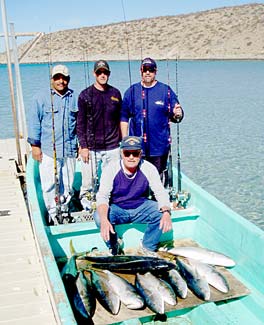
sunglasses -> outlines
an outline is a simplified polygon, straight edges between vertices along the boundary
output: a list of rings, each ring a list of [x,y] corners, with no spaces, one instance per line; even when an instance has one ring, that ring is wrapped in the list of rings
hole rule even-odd
[[[146,72],[149,71],[151,73],[155,72],[157,70],[153,67],[145,66],[142,67],[142,72]]]
[[[131,154],[133,157],[139,157],[141,153],[141,151],[123,151],[124,156],[126,157],[130,157]]]
[[[99,70],[95,72],[97,76],[98,76],[102,74],[109,76],[110,74],[110,72],[106,70]]]

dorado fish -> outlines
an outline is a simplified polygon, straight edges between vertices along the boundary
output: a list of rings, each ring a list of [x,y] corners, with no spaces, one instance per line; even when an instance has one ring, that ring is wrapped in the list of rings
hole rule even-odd
[[[110,285],[113,289],[117,296],[119,296],[119,297],[121,301],[127,308],[132,309],[139,309],[143,307],[144,305],[144,300],[137,292],[134,286],[128,282],[128,281],[121,277],[107,270],[102,271],[108,276],[109,281]]]
[[[175,268],[175,264],[164,259],[155,257],[150,257],[146,258],[145,256],[140,257],[140,259],[135,259],[131,256],[128,257],[131,259],[124,262],[117,262],[116,259],[113,259],[113,263],[110,258],[107,262],[92,262],[86,257],[78,258],[77,262],[78,264],[78,268],[83,269],[99,269],[108,270],[113,272],[124,273],[130,273],[134,274],[138,272],[145,273],[147,272],[160,273],[168,271],[171,269]]]
[[[120,309],[120,306],[121,302],[119,297],[114,291],[111,285],[110,284],[108,277],[104,272],[97,272],[93,270],[90,270],[92,277],[91,275],[92,282],[95,292],[97,298],[103,307],[113,315],[117,315]],[[86,277],[86,270],[84,273]]]
[[[229,290],[229,286],[227,281],[225,277],[214,267],[210,265],[202,263],[198,261],[192,259],[188,259],[188,264],[195,268],[200,275],[205,277],[208,283],[215,288],[220,291],[226,294]]]
[[[144,298],[146,304],[150,309],[156,313],[160,314],[164,314],[165,310],[165,302],[171,305],[176,305],[177,303],[176,297],[174,292],[170,285],[163,280],[156,277],[149,272],[144,274],[136,273],[136,286],[139,292]]]
[[[177,296],[178,296],[183,299],[185,299],[187,296],[188,289],[186,281],[185,281],[176,269],[171,269],[173,270],[170,270],[164,279],[169,283],[175,292]]]
[[[123,263],[135,261],[141,260],[140,261],[144,260],[147,261],[160,260],[160,258],[158,257],[147,256],[131,255],[124,255],[104,256],[95,256],[83,255],[85,256],[80,256],[79,255],[78,260],[85,260],[90,261],[94,263]]]
[[[235,266],[235,262],[229,257],[221,253],[204,248],[198,247],[187,247],[181,246],[183,247],[175,247],[171,249],[168,250],[168,253],[175,255],[181,256],[194,259],[207,264],[223,266],[227,267],[231,267]]]
[[[181,259],[177,258],[177,265],[181,274],[185,279],[187,283],[187,285],[197,297],[203,300],[209,300],[210,298],[210,289],[207,281],[204,276],[202,276],[198,273],[196,269],[186,263]]]

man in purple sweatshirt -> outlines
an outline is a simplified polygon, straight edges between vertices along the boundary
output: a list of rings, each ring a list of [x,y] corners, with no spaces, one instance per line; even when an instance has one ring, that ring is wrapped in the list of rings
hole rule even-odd
[[[112,255],[118,255],[119,249],[115,225],[127,223],[138,223],[147,224],[146,230],[143,237],[141,248],[141,254],[155,256],[157,248],[162,233],[170,231],[172,227],[169,196],[161,182],[157,168],[149,162],[142,159],[142,139],[135,136],[126,136],[121,143],[121,159],[117,161],[111,161],[102,171],[99,190],[96,197],[97,210],[94,216],[96,224],[100,227],[101,235],[109,249]],[[154,201],[148,198],[150,187],[153,192],[157,201]]]

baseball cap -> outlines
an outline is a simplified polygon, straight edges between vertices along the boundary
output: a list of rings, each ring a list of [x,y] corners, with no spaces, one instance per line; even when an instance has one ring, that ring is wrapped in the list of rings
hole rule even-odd
[[[65,77],[69,77],[69,69],[64,65],[57,65],[53,67],[52,72],[52,77],[53,77],[57,74],[61,74],[65,76]]]
[[[157,65],[155,61],[152,59],[148,57],[144,59],[143,59],[141,63],[141,69],[143,66],[147,66],[152,68],[157,69]]]
[[[124,137],[121,143],[120,148],[124,150],[141,150],[142,148],[142,141],[140,137],[132,136],[128,136]]]
[[[94,72],[95,72],[100,69],[104,69],[110,72],[110,69],[108,63],[104,60],[99,60],[95,62],[94,67]]]

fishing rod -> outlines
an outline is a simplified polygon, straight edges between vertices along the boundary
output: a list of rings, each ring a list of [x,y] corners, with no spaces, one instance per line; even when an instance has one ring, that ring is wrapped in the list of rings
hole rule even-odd
[[[181,164],[180,143],[180,128],[179,126],[180,122],[180,118],[176,116],[176,133],[177,139],[176,143],[177,151],[177,192],[175,196],[177,200],[177,208],[186,208],[186,205],[190,198],[190,193],[186,192],[187,191],[182,191],[182,185]],[[178,57],[176,54],[175,65],[175,88],[178,99],[179,99],[178,94]]]
[[[169,147],[168,162],[166,172],[164,176],[167,180],[165,178],[165,182],[164,186],[169,188],[170,198],[172,202],[174,201],[174,197],[173,193],[176,191],[174,191],[173,182],[173,174],[172,159],[171,140],[171,126],[170,119],[168,119],[168,126],[169,134],[168,139],[169,143]],[[170,114],[171,110],[170,100],[171,96],[170,91],[170,85],[169,66],[168,57],[167,60],[167,67],[168,87],[168,95],[167,93],[168,99],[168,115]]]
[[[54,101],[54,92],[52,84],[52,71],[51,50],[51,34],[50,32],[49,43],[49,59],[48,63],[50,80],[50,98],[51,102],[52,118],[52,134],[53,156],[53,160],[54,164],[53,168],[54,174],[55,196],[54,201],[55,199],[56,207],[56,219],[54,220],[54,224],[58,223],[62,223],[62,219],[63,219],[62,215],[61,204],[60,196],[59,181],[57,165],[57,157],[56,144],[55,123]]]

